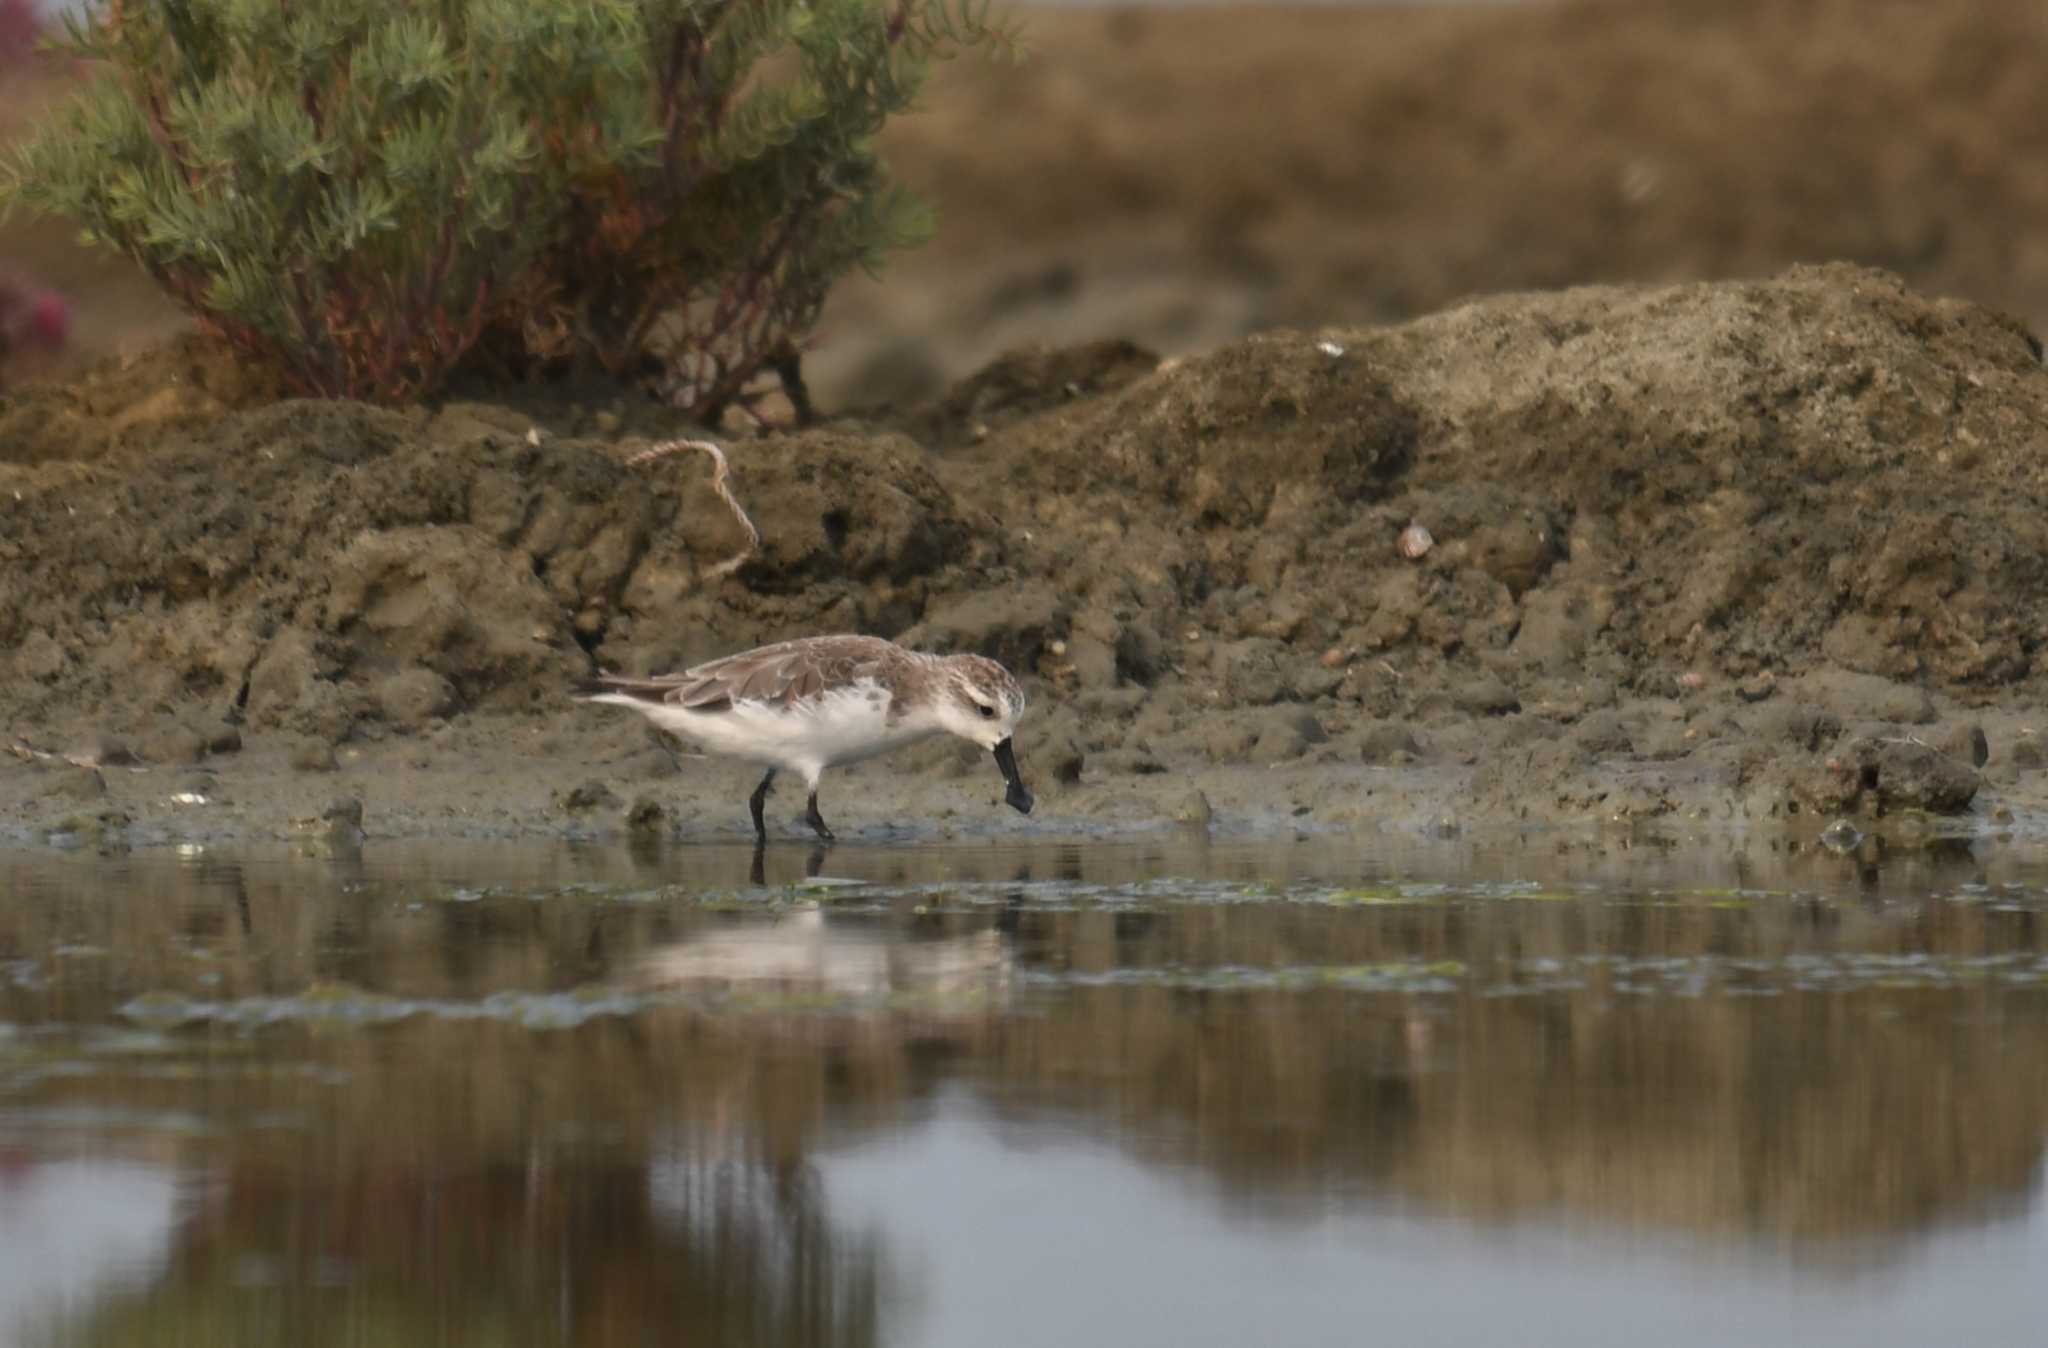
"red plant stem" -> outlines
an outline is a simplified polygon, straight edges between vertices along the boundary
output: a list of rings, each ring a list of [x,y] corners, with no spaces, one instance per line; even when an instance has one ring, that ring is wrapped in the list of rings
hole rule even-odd
[[[669,58],[662,73],[658,88],[658,103],[664,134],[662,157],[664,179],[673,173],[678,147],[679,118],[682,112],[677,94],[686,74],[695,71],[700,64],[704,41],[702,34],[680,23],[671,39]]]
[[[423,327],[427,318],[439,312],[438,299],[454,250],[454,217],[450,215],[444,218],[437,236],[435,251],[426,275],[420,280],[413,294],[398,306],[400,317],[387,334],[380,381],[394,377],[405,351],[417,351],[424,334]]]

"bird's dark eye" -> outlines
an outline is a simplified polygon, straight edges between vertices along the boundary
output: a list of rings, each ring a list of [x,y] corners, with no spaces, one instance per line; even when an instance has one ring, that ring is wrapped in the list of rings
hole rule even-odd
[[[994,719],[997,714],[995,707],[989,704],[983,704],[977,703],[977,709],[980,715],[985,719]]]

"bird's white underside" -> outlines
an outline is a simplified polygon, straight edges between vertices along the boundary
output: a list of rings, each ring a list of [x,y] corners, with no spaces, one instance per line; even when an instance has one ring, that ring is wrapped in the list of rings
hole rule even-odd
[[[913,707],[892,722],[890,718],[891,693],[876,681],[864,680],[787,707],[759,702],[738,702],[717,711],[695,711],[669,704],[654,704],[619,693],[596,693],[585,700],[632,707],[663,728],[710,752],[801,774],[812,790],[825,768],[876,756],[942,731],[936,719]]]

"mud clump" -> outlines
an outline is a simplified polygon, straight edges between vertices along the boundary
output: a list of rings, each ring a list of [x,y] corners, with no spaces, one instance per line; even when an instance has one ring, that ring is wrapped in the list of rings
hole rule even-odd
[[[1861,736],[1845,744],[1815,772],[1810,772],[1801,793],[1809,805],[1819,813],[1885,813],[1901,810],[1915,810],[1935,814],[1956,814],[1968,808],[1982,781],[1973,766],[1915,738]]]
[[[1133,494],[1203,526],[1241,529],[1301,514],[1328,499],[1347,504],[1371,495],[1406,468],[1417,442],[1418,416],[1379,379],[1370,363],[1329,356],[1310,345],[1311,359],[1303,359],[1303,337],[1256,337],[1207,355],[1191,358],[1055,420],[1054,434],[1025,435],[1034,453],[1013,458],[1013,477],[1032,489],[1084,494]]]
[[[1006,353],[948,390],[918,417],[915,429],[920,441],[953,448],[983,439],[993,430],[1080,399],[1115,391],[1158,369],[1158,356],[1124,339],[1108,339],[1069,348],[1038,347]]]

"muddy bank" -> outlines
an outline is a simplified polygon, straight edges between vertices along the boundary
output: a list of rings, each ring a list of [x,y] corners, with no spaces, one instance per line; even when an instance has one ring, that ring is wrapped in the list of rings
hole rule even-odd
[[[2039,454],[2048,394],[2037,339],[1994,311],[1916,295],[1885,273],[1824,266],[1760,282],[1498,296],[1393,328],[1276,332],[1161,365],[1125,342],[1015,356],[902,414],[733,440],[734,483],[765,545],[733,576],[709,574],[740,540],[695,465],[624,466],[650,438],[684,432],[654,409],[590,388],[398,411],[283,401],[187,344],[65,384],[23,389],[0,406],[0,725],[18,746],[0,769],[0,811],[10,834],[308,828],[336,796],[361,799],[372,831],[611,829],[632,813],[663,832],[742,829],[745,769],[680,761],[625,715],[567,704],[564,690],[592,665],[644,673],[795,633],[853,629],[999,657],[1028,679],[1035,701],[1019,744],[1044,804],[1028,822],[995,812],[998,779],[971,751],[933,743],[828,783],[826,815],[845,830],[1126,827],[1208,816],[1222,827],[1781,826],[1809,834],[1839,815],[1865,830],[2027,823],[2038,809],[2047,541]]]

